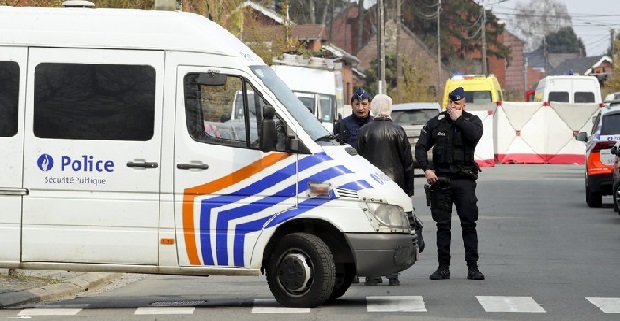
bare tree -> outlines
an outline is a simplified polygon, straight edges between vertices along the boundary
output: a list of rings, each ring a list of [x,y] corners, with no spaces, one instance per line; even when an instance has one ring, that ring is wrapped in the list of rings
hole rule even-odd
[[[517,4],[516,9],[517,13],[507,26],[509,30],[525,41],[525,51],[533,51],[540,47],[543,43],[545,35],[559,31],[562,27],[572,27],[572,19],[565,4],[557,0],[530,0],[528,4],[521,2]]]

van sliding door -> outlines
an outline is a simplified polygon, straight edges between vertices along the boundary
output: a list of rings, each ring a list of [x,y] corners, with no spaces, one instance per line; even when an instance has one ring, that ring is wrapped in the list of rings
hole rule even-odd
[[[0,176],[0,242],[0,262],[8,262],[17,263],[20,259],[20,242],[21,206],[22,198],[27,192],[22,185],[23,144],[24,130],[23,124],[24,112],[24,96],[27,48],[19,48],[3,47],[0,51],[0,148],[3,152],[0,162],[0,168],[3,172]]]
[[[159,51],[136,51],[81,49],[57,49],[35,48],[29,52],[26,111],[25,164],[24,184],[31,192],[24,199],[22,261],[127,264],[158,264],[158,240],[160,176],[160,158],[164,53]]]

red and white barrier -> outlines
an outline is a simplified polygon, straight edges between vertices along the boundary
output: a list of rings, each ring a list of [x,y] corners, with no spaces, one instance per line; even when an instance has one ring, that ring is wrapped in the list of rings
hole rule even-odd
[[[474,158],[477,164],[481,167],[493,167],[495,164],[495,160],[494,156],[495,152],[494,143],[494,119],[495,108],[488,110],[468,111],[477,116],[482,120],[483,126],[483,135],[475,148]]]
[[[584,164],[585,144],[574,139],[574,134],[580,131],[589,131],[592,125],[591,118],[599,108],[599,104],[563,104],[553,103],[549,106],[538,102],[529,103],[503,102],[495,114],[496,133],[495,138],[495,161],[504,164],[516,163],[539,164]]]

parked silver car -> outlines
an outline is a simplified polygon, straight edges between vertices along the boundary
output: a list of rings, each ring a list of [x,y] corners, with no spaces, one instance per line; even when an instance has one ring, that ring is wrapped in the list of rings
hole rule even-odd
[[[441,110],[439,103],[435,102],[421,102],[417,103],[405,103],[393,105],[392,112],[392,121],[403,127],[407,134],[410,143],[412,147],[412,154],[414,153],[415,145],[419,138],[421,130],[428,120],[437,115]],[[432,152],[429,150],[428,157],[429,161],[432,161]],[[415,162],[415,154],[414,156],[414,164]]]

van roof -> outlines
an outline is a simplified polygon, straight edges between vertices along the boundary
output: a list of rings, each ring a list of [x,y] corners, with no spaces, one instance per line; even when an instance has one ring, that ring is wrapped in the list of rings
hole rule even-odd
[[[598,83],[598,79],[594,76],[588,75],[549,75],[551,76],[547,76],[544,78],[542,79],[578,79],[597,80]]]
[[[249,61],[264,64],[260,58],[232,34],[217,24],[197,14],[175,11],[143,10],[134,9],[80,8],[7,7],[0,7],[0,46],[26,46],[49,47],[131,49],[156,50],[168,50],[212,53],[236,57],[242,57]]]

